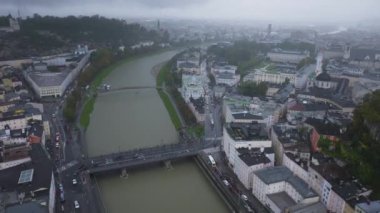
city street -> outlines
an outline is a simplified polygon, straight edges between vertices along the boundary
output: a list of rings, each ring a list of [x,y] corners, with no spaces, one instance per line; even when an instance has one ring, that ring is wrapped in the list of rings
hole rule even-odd
[[[82,174],[81,172],[83,152],[79,143],[80,132],[76,130],[76,128],[66,123],[63,114],[63,107],[65,103],[64,98],[56,98],[55,101],[44,102],[44,116],[48,118],[50,123],[50,132],[51,136],[46,145],[50,156],[54,163],[55,167],[56,191],[56,212],[98,212],[97,205],[90,205],[90,200],[93,199],[86,197],[89,194],[93,197],[93,193],[87,193],[85,192],[96,190],[97,188],[91,185],[91,181],[88,180],[88,176]],[[75,208],[74,201],[78,202],[80,208]]]

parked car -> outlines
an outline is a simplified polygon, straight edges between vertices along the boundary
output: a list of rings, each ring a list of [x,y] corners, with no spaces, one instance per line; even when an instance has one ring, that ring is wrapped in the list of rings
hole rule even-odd
[[[73,185],[76,185],[77,184],[77,180],[74,178],[72,181]]]
[[[247,202],[248,198],[246,195],[242,194],[241,197],[245,202],[246,200]]]
[[[75,209],[79,209],[80,207],[79,203],[76,199],[74,202],[74,205]]]

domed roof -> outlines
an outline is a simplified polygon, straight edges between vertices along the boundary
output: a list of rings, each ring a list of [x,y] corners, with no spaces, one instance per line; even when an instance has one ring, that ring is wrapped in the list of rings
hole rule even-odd
[[[323,72],[317,76],[316,79],[318,81],[330,81],[331,79],[330,75],[326,72]]]

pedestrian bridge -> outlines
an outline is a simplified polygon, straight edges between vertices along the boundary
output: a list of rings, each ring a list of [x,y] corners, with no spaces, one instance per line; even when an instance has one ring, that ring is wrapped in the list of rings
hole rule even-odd
[[[87,165],[87,169],[90,174],[96,174],[115,170],[119,170],[131,168],[153,163],[162,162],[183,158],[194,156],[204,149],[206,149],[217,145],[217,141],[206,142],[205,140],[200,142],[183,142],[175,144],[169,144],[146,148],[138,149],[122,152],[112,153],[107,155],[103,155],[95,157],[89,158],[86,163]]]
[[[126,90],[131,90],[148,89],[162,89],[164,88],[160,86],[156,87],[158,86],[121,86],[123,87],[118,87],[107,89],[102,88],[97,91],[99,94],[103,93],[107,93],[112,92]]]

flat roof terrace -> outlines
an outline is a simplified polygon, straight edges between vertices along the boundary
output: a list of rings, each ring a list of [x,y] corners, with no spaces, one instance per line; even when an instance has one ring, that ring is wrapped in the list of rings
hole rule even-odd
[[[229,123],[226,125],[226,129],[231,138],[235,140],[249,141],[252,140],[269,140],[267,133],[265,129],[265,124],[253,123]]]

